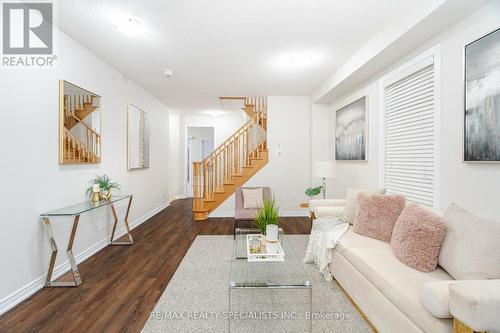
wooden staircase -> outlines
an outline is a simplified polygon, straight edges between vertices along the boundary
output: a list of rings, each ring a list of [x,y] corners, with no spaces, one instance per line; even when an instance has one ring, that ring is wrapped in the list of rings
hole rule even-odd
[[[193,162],[193,204],[194,220],[199,221],[206,220],[209,214],[225,201],[230,195],[234,193],[236,188],[243,185],[254,175],[268,163],[269,158],[267,146],[267,97],[244,98],[244,105],[243,110],[251,119],[246,123],[206,158],[202,162]]]
[[[99,108],[95,105],[94,101],[97,96],[91,95],[64,95],[64,101],[63,138],[62,144],[63,156],[63,163],[99,163],[101,160],[100,144],[102,139],[99,134],[83,120]],[[83,134],[84,139],[79,139],[73,134],[70,131],[78,125],[82,127],[78,131]]]

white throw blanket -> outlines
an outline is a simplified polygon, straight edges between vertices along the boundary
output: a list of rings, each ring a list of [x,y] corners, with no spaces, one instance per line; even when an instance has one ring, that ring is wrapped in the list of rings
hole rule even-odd
[[[335,248],[343,234],[349,229],[349,223],[346,223],[334,217],[323,217],[314,220],[312,227],[307,250],[303,262],[316,264],[326,280],[331,281],[332,279],[332,275],[329,269],[329,265],[332,260],[332,249]]]

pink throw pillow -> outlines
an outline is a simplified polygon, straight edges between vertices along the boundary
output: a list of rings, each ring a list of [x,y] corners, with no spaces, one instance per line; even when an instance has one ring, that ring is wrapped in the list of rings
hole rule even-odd
[[[407,200],[402,196],[396,195],[368,195],[364,193],[360,193],[358,196],[358,208],[356,212],[354,223],[354,232],[361,234],[368,237],[385,241],[390,242],[394,226],[397,220],[404,208]]]
[[[393,233],[391,241],[391,247],[396,257],[404,264],[414,269],[424,272],[431,272],[437,268],[439,255],[446,233],[446,226],[442,218],[429,210],[415,204],[411,204],[406,207],[397,221]]]

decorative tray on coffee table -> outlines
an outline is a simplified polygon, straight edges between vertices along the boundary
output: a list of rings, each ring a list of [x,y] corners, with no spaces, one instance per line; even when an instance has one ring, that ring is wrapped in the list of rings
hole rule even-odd
[[[271,242],[267,241],[264,235],[260,234],[246,234],[247,252],[247,258],[248,262],[280,262],[284,261],[284,252],[279,240],[275,242]]]

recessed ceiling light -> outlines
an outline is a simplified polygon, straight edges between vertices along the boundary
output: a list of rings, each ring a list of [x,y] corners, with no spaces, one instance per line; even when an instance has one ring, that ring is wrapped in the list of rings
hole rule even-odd
[[[310,64],[314,59],[314,54],[311,52],[301,52],[293,54],[290,56],[290,60],[291,64],[293,64],[297,66],[302,66]]]
[[[173,71],[169,69],[166,69],[163,73],[165,77],[170,78],[174,75]]]
[[[223,115],[224,113],[223,111],[213,110],[208,110],[210,111],[206,111],[205,113],[211,116],[217,117]]]
[[[119,13],[121,14],[115,14],[112,18],[112,23],[114,27],[124,34],[128,36],[138,36],[144,34],[145,30],[141,22],[137,19],[131,16]]]
[[[291,70],[295,71],[299,70],[303,70],[314,66],[320,64],[324,57],[317,52],[313,51],[300,51],[290,53],[288,52],[275,55],[274,57],[270,59],[270,65],[274,68],[280,70]]]

